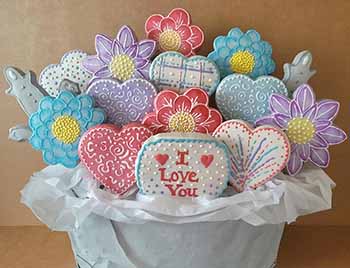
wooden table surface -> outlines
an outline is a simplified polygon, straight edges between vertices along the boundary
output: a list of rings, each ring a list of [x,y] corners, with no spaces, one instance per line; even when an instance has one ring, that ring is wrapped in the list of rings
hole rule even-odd
[[[278,259],[278,268],[350,268],[350,227],[300,226],[287,226],[282,242]],[[68,236],[64,233],[58,232],[51,232],[47,228],[39,226],[30,226],[26,227],[0,227],[0,267],[13,268],[74,268],[75,266]]]

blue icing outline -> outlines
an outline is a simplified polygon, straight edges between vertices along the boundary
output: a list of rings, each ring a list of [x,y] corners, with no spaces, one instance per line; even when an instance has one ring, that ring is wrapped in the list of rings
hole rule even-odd
[[[272,94],[280,94],[288,97],[288,90],[284,83],[278,78],[271,76],[262,76],[254,80],[248,76],[240,74],[232,74],[225,77],[218,86],[215,96],[217,106],[223,116],[226,120],[235,119],[240,119],[248,122],[254,124],[256,120],[269,114],[269,99]],[[237,97],[241,93],[247,94],[244,98],[235,101],[232,97]],[[274,92],[269,93],[271,87],[260,86],[262,82],[269,85],[273,85]],[[250,114],[245,114],[246,107],[252,106],[256,108],[248,113]],[[261,94],[264,98],[264,100],[259,102],[257,99],[257,94]],[[233,83],[241,84],[241,87],[236,90],[233,87]],[[248,90],[242,87],[242,83],[249,86]],[[240,108],[238,110],[234,110],[235,104]],[[251,94],[253,91],[254,95]]]
[[[222,149],[223,149],[225,156],[227,160],[226,161],[228,174],[224,182],[224,183],[228,184],[230,179],[230,176],[233,176],[233,173],[230,167],[230,155],[231,155],[230,151],[228,147],[224,142],[217,140],[209,140],[198,138],[199,139],[190,138],[192,139],[178,138],[161,138],[159,139],[146,142],[142,145],[142,147],[137,156],[135,167],[135,173],[136,183],[139,190],[139,193],[145,195],[142,188],[139,175],[140,171],[141,160],[144,156],[144,152],[147,150],[150,145],[155,145],[162,142],[174,142],[179,143],[183,142],[190,143],[190,142],[195,143],[201,143],[214,144],[218,147]],[[220,197],[223,193],[227,187],[227,186],[216,196],[213,197],[216,198]],[[151,136],[153,137],[149,139],[154,139],[157,137],[155,136]],[[203,195],[206,196],[208,195]],[[196,197],[199,198],[201,197]]]
[[[180,53],[172,51],[167,51],[169,52],[164,52],[158,55],[152,62],[149,70],[149,74],[150,80],[158,89],[159,91],[163,90],[159,88],[159,86],[158,79],[154,79],[155,75],[155,68],[159,63],[160,60],[162,63],[164,57],[178,57],[183,58],[181,59],[187,63],[187,62],[198,61],[198,60],[202,61],[206,61],[212,65],[216,72],[218,78],[213,80],[210,89],[199,86],[192,86],[201,88],[207,92],[209,96],[210,96],[215,93],[216,90],[220,82],[221,77],[219,68],[215,62],[211,59],[207,57],[199,55],[192,56],[190,57],[186,57]],[[185,88],[178,88],[181,90],[187,89]],[[173,88],[177,88],[178,87],[172,86]]]

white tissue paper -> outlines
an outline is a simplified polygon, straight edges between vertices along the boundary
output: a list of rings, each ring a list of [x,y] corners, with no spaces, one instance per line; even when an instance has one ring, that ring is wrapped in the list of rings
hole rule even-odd
[[[130,191],[130,196],[123,200],[108,192],[100,189],[99,185],[82,165],[70,170],[58,165],[48,167],[33,175],[22,191],[22,202],[31,209],[40,220],[54,230],[69,232],[78,267],[111,268],[153,268],[157,267],[168,268],[182,267],[201,268],[209,267],[230,268],[272,268],[276,258],[284,224],[292,222],[299,216],[331,208],[332,188],[336,185],[322,169],[308,166],[296,177],[280,174],[264,186],[257,189],[236,194],[228,188],[223,197],[212,200],[199,199],[195,200],[157,196],[143,196]]]

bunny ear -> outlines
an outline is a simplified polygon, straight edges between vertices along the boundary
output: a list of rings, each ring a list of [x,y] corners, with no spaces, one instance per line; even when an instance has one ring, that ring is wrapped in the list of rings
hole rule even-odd
[[[6,69],[5,67],[4,74],[5,76],[10,85],[16,80],[23,79],[23,72],[20,71],[20,70],[13,67],[7,67]]]
[[[304,51],[302,52],[303,54],[301,57],[301,61],[302,65],[306,66],[306,67],[310,68],[312,61],[312,54],[308,51]]]

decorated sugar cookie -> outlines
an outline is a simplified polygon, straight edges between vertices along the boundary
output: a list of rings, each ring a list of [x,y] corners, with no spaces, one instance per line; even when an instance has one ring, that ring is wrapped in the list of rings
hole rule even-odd
[[[19,104],[25,113],[29,116],[33,113],[37,111],[40,100],[45,96],[49,94],[44,90],[36,83],[35,76],[31,71],[25,72],[13,67],[7,67],[4,71],[5,78],[10,86],[10,88],[6,90],[6,93],[10,95],[15,96]]]
[[[219,196],[227,186],[228,179],[230,175],[230,167],[228,150],[225,144],[205,134],[191,133],[164,133],[152,137],[145,142],[137,158],[136,173],[137,183],[141,193],[147,195],[164,195],[176,197],[180,197],[195,198],[199,197],[214,198]]]
[[[211,134],[222,121],[222,116],[217,110],[209,107],[209,98],[206,92],[198,88],[190,88],[182,95],[170,90],[164,90],[157,95],[154,102],[154,112],[147,114],[142,123],[155,133],[168,132],[197,132]]]
[[[159,89],[176,88],[181,94],[186,88],[197,87],[204,89],[209,95],[213,94],[220,80],[220,73],[215,63],[207,58],[202,56],[194,56],[187,58],[176,52],[164,52],[156,57],[153,61],[150,70],[150,79]]]
[[[254,79],[260,76],[268,75],[274,72],[275,68],[275,63],[271,56],[272,56],[272,46],[267,42],[262,40],[259,33],[254,30],[248,30],[245,34],[238,28],[232,28],[229,32],[227,36],[219,36],[214,39],[214,51],[207,56],[211,59],[218,65],[222,78],[230,74],[235,73],[244,74],[249,76]]]
[[[226,120],[233,119],[240,119],[250,123],[254,123],[259,118],[268,114],[269,112],[269,98],[274,93],[278,93],[287,96],[288,94],[288,90],[282,81],[272,76],[262,76],[255,80],[253,80],[245,75],[237,74],[233,74],[224,78],[219,85],[216,92],[216,103],[223,116]]]
[[[293,60],[292,63],[287,63],[283,65],[284,74],[283,81],[288,89],[290,93],[293,93],[296,88],[303,84],[307,83],[310,78],[317,72],[311,69],[312,59],[312,55],[309,51],[305,50],[298,53]]]
[[[231,152],[231,167],[233,176],[230,182],[236,191],[241,192],[247,189],[255,189],[270,180],[284,169],[288,160],[290,152],[290,146],[287,136],[278,128],[267,126],[263,126],[253,129],[248,124],[243,121],[237,120],[230,120],[221,124],[212,135],[222,141],[228,146]]]
[[[39,106],[38,111],[32,114],[29,119],[29,126],[32,130],[32,134],[29,141],[34,149],[42,151],[44,161],[49,165],[61,164],[66,167],[73,168],[79,163],[78,150],[79,141],[84,132],[93,126],[100,124],[104,121],[105,117],[103,110],[94,107],[93,99],[87,95],[82,95],[76,96],[72,93],[68,91],[62,91],[56,98],[47,96],[41,99]]]
[[[60,88],[61,83],[65,80],[78,85],[81,92],[84,92],[91,78],[91,75],[83,69],[82,64],[83,60],[88,56],[85,52],[78,50],[74,50],[68,52],[64,54],[59,64],[52,64],[46,67],[41,73],[39,79],[39,83],[51,96],[55,97],[59,94],[61,87]],[[69,88],[65,89],[69,91]]]
[[[150,59],[154,53],[156,44],[155,41],[149,39],[138,41],[137,40],[133,31],[130,27],[123,25],[113,40],[104,35],[98,34],[95,39],[95,46],[97,54],[93,56],[89,56],[83,61],[83,65],[86,70],[93,75],[94,78],[113,78],[122,82],[132,78],[142,78],[148,80],[149,78],[149,71]]]
[[[102,183],[106,187],[118,195],[122,195],[131,189],[136,184],[135,175],[135,163],[137,155],[144,141],[148,139],[153,133],[146,128],[137,124],[129,124],[120,129],[113,125],[103,124],[90,129],[85,133],[80,142],[79,149],[79,155],[82,162],[93,175],[95,179]]]
[[[333,121],[338,113],[339,107],[339,102],[332,100],[323,100],[316,102],[315,94],[309,85],[305,84],[298,87],[295,91],[291,100],[282,95],[277,94],[273,94],[270,99],[270,115],[260,119],[256,123],[257,125],[268,124],[279,127],[284,130],[291,144],[292,148],[291,155],[287,165],[287,170],[290,175],[294,175],[300,172],[303,166],[303,163],[308,161],[322,168],[328,167],[330,159],[328,149],[329,145],[339,144],[345,140],[347,136],[343,130],[333,125]]]
[[[155,88],[151,83],[144,79],[134,78],[121,83],[115,80],[109,79],[98,79],[90,84],[87,91],[89,95],[95,99],[96,105],[104,110],[107,116],[107,121],[120,127],[130,122],[141,122],[146,114],[153,111],[153,105],[154,99],[157,93]]]
[[[204,41],[204,34],[201,28],[195,25],[191,25],[191,21],[190,14],[185,10],[181,8],[175,8],[165,17],[159,14],[154,14],[148,18],[145,24],[145,30],[148,38],[156,41],[160,51],[176,51],[181,53],[186,56],[194,55],[196,51],[200,49]]]

